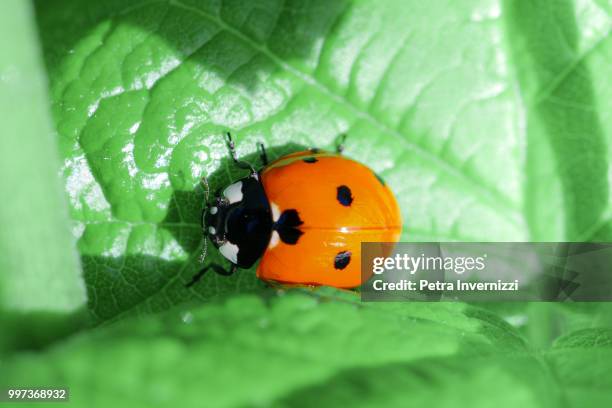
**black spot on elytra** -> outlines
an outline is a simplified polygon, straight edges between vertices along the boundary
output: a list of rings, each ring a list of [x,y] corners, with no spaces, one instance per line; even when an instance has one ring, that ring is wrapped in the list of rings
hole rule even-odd
[[[334,262],[334,268],[340,270],[342,270],[346,268],[350,262],[351,258],[351,252],[349,251],[343,251],[338,253],[335,257]]]
[[[312,164],[312,163],[316,163],[318,160],[314,157],[307,157],[303,159],[304,162]]]
[[[297,227],[303,224],[303,221],[300,219],[299,214],[295,209],[284,210],[276,224],[277,226],[284,227]]]
[[[297,210],[294,209],[284,210],[279,219],[273,224],[273,229],[277,231],[280,237],[281,241],[287,244],[294,245],[296,244],[303,232],[297,228],[304,223],[300,218]]]
[[[345,185],[340,185],[342,186],[337,187],[337,200],[344,206],[350,206],[353,201],[353,199],[351,191],[349,187]]]
[[[289,229],[280,230],[278,231],[281,241],[287,244],[292,245],[296,245],[300,237],[303,233],[304,232],[296,228],[287,228]]]
[[[380,183],[384,186],[386,186],[386,183],[382,177],[377,173],[373,172],[374,175]]]

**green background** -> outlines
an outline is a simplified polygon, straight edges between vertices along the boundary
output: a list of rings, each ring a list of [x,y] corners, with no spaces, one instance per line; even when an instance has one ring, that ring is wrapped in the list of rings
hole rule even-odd
[[[228,278],[210,274],[190,289],[184,286],[200,268],[201,235],[199,221],[203,197],[197,181],[207,174],[213,191],[242,175],[228,160],[222,132],[233,131],[240,156],[255,162],[257,142],[265,142],[272,158],[307,146],[330,148],[340,133],[349,134],[346,153],[381,174],[397,195],[404,221],[403,241],[612,241],[612,169],[612,64],[612,4],[605,0],[476,1],[238,1],[152,0],[87,2],[79,0],[5,0],[0,7],[0,114],[2,118],[0,195],[0,386],[70,386],[72,406],[297,406],[349,404],[353,406],[408,405],[531,407],[599,407],[612,405],[612,307],[607,304],[495,304],[431,303],[363,304],[355,294],[332,290],[274,289],[257,280],[252,269]],[[219,259],[212,250],[206,262]]]

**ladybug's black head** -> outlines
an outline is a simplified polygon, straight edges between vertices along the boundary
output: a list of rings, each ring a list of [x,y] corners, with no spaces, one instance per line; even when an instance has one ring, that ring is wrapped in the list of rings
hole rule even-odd
[[[249,268],[262,256],[270,241],[273,223],[270,205],[262,185],[256,173],[255,173],[226,187],[202,213],[204,231],[219,250],[221,254],[231,262],[241,268]]]

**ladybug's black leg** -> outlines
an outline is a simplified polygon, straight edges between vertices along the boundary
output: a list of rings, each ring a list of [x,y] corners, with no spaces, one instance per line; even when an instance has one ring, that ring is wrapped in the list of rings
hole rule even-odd
[[[198,273],[191,278],[193,279],[184,286],[188,288],[192,286],[196,283],[201,280],[201,279],[208,270],[211,269],[218,274],[224,276],[229,276],[235,273],[238,267],[234,264],[230,266],[229,270],[227,270],[221,266],[213,263],[202,269]]]
[[[185,287],[188,288],[192,286],[199,281],[208,270],[208,268],[202,268],[197,274],[192,277],[191,281],[186,284]]]
[[[268,159],[266,150],[264,144],[260,142],[259,144],[258,142],[258,147],[260,151],[260,158],[264,166],[266,166],[268,163]]]
[[[339,136],[338,141],[336,144],[336,152],[341,155],[344,150],[345,148],[344,142],[345,143],[347,136],[346,134],[343,134]]]
[[[248,162],[238,160],[236,152],[235,143],[234,143],[230,133],[228,132],[226,133],[227,137],[228,149],[229,147],[231,157],[234,163],[239,167],[243,169],[247,169],[250,170],[252,175],[257,175],[257,173],[251,164],[247,163]]]

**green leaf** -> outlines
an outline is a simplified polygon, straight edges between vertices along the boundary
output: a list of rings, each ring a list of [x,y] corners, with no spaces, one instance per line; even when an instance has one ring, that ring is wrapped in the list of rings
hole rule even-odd
[[[139,407],[160,406],[179,401],[182,407],[212,406],[222,407],[275,404],[285,399],[293,400],[295,393],[307,393],[311,387],[317,390],[330,380],[341,379],[335,392],[347,395],[376,391],[341,378],[351,374],[364,373],[363,381],[389,381],[389,385],[409,385],[408,389],[385,389],[392,395],[405,395],[406,391],[414,392],[417,402],[431,396],[441,383],[458,391],[460,377],[472,377],[462,395],[489,381],[494,384],[480,399],[497,392],[502,407],[519,402],[525,407],[540,406],[536,402],[545,396],[553,407],[554,396],[544,392],[542,385],[550,381],[536,359],[527,354],[524,345],[508,325],[483,312],[461,304],[435,305],[423,303],[415,309],[397,307],[393,304],[364,305],[348,299],[339,302],[335,291],[327,291],[323,296],[293,291],[281,297],[264,298],[252,295],[241,295],[195,308],[120,323],[78,336],[42,354],[26,354],[7,360],[0,375],[0,383],[21,384],[69,385],[72,405],[93,407]],[[401,380],[393,365],[406,370],[406,376]],[[505,352],[520,355],[512,361],[502,356]],[[534,382],[526,373],[544,376]],[[314,396],[298,400],[304,404]]]
[[[222,132],[233,131],[240,156],[257,164],[256,142],[265,141],[273,158],[306,146],[331,147],[338,134],[349,133],[348,155],[373,167],[396,192],[405,219],[404,241],[612,240],[610,86],[610,6],[602,0],[520,2],[489,0],[463,2],[278,0],[244,1],[149,0],[121,1],[37,0],[36,7],[71,216],[86,279],[90,311],[99,323],[117,321],[36,352],[20,352],[1,362],[0,384],[69,385],[77,406],[148,406],[179,401],[182,406],[309,405],[402,403],[489,406],[609,406],[609,350],[606,330],[575,333],[548,346],[560,331],[609,323],[604,306],[589,318],[586,310],[571,312],[546,305],[521,305],[505,316],[520,332],[493,314],[462,304],[358,304],[352,295],[323,289],[313,294],[294,289],[277,293],[256,280],[252,269],[227,278],[210,274],[189,290],[184,286],[200,268],[202,191],[197,187],[200,176],[208,175],[213,191],[241,175],[227,158]],[[190,302],[194,310],[134,318]],[[207,261],[220,260],[213,250]]]
[[[22,345],[36,342],[35,337],[51,337],[56,328],[52,327],[85,306],[86,298],[74,240],[68,227],[68,212],[58,173],[60,166],[48,108],[45,77],[35,30],[33,12],[29,3],[17,0],[4,1],[0,21],[0,108],[3,130],[0,140],[0,151],[2,155],[0,162],[0,195],[2,202],[0,211],[0,326],[7,325],[1,330],[24,332]],[[3,333],[0,340],[0,350],[12,339]],[[40,325],[46,329],[39,333]]]
[[[612,369],[612,328],[583,329],[566,335],[557,340],[554,347],[547,355],[547,359],[560,385],[564,390],[572,406],[591,406],[596,407],[612,405],[612,380],[609,374]]]
[[[601,239],[602,229],[611,213],[608,165],[612,132],[604,116],[609,111],[610,89],[594,85],[608,77],[611,69],[605,58],[610,49],[607,35],[612,23],[608,7],[600,2],[571,3],[546,1],[532,7],[520,2],[424,3],[316,0],[287,4],[271,0],[255,5],[237,1],[210,2],[181,0],[124,2],[108,1],[95,5],[76,1],[39,1],[38,12],[51,84],[53,106],[64,162],[63,170],[85,270],[92,311],[100,321],[132,313],[158,311],[183,301],[261,288],[250,271],[228,279],[209,275],[191,291],[183,287],[197,271],[201,239],[198,220],[203,194],[196,188],[201,175],[209,175],[214,190],[239,176],[227,158],[222,132],[232,130],[238,143],[238,154],[256,163],[256,141],[266,142],[273,156],[305,146],[329,147],[340,133],[350,134],[347,154],[380,172],[396,193],[405,219],[404,240],[526,240]]]
[[[609,87],[599,86],[609,75],[610,7],[602,2],[541,1],[536,7],[523,2],[482,2],[441,4],[315,1],[286,4],[275,0],[252,5],[237,1],[211,2],[131,2],[109,1],[96,5],[58,0],[37,4],[64,163],[64,173],[87,280],[91,309],[100,321],[125,318],[128,314],[163,310],[183,301],[202,300],[234,292],[259,291],[261,287],[250,270],[228,279],[209,274],[191,291],[183,286],[197,270],[200,246],[199,213],[202,194],[196,187],[200,175],[209,175],[214,190],[240,175],[230,165],[221,135],[226,129],[234,131],[241,155],[256,162],[255,142],[266,141],[274,157],[302,146],[330,146],[339,133],[350,133],[348,154],[374,167],[396,191],[406,222],[404,240],[515,240],[610,239],[610,155]],[[582,327],[596,321],[577,312],[577,319],[547,307],[532,306],[513,315],[527,321],[525,332],[537,348],[545,348],[553,338],[558,320],[568,327]],[[445,306],[397,305],[402,312],[453,320]],[[496,366],[513,382],[512,363],[499,360]],[[402,373],[414,368],[401,363],[390,371]],[[459,358],[475,376],[481,363],[470,365]]]

